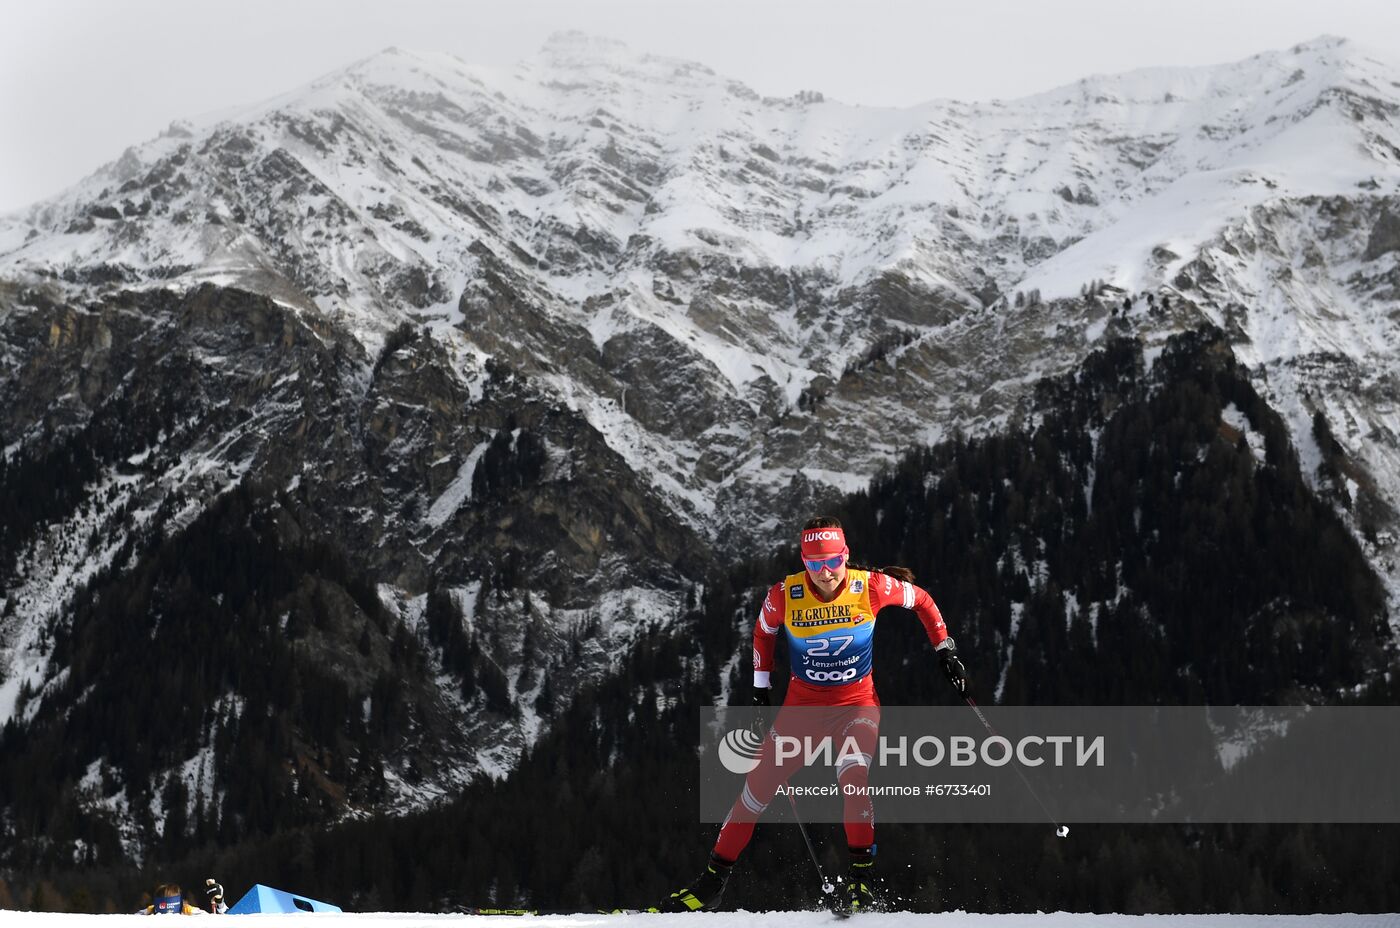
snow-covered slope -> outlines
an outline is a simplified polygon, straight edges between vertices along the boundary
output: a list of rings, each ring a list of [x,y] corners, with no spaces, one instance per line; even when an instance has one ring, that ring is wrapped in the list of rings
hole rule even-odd
[[[939,914],[873,913],[860,916],[860,924],[874,928],[909,928],[916,925],[935,925],[946,928],[1177,928],[1388,928],[1400,924],[1400,916],[1389,914],[1336,914],[1299,916],[1259,915],[1132,915],[1068,913],[988,914],[955,912]],[[717,913],[606,915],[572,915],[520,917],[377,913],[316,915],[318,923],[379,928],[423,928],[447,924],[482,925],[524,925],[548,928],[575,926],[617,926],[621,928],[654,928],[700,926],[711,928],[740,928],[829,926],[835,921],[830,914],[819,912],[725,912]],[[104,925],[132,924],[137,916],[105,916],[16,912],[0,912],[13,928],[97,928]],[[257,915],[259,926],[294,928],[305,915],[270,915]]]

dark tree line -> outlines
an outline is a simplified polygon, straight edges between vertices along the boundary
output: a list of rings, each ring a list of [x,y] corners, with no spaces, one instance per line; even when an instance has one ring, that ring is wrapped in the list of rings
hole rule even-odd
[[[162,855],[177,856],[201,845],[230,843],[340,816],[347,803],[378,801],[384,796],[383,761],[396,750],[412,712],[404,681],[422,675],[427,660],[419,644],[398,625],[336,547],[312,540],[289,545],[276,523],[288,515],[265,488],[243,485],[223,497],[172,544],[152,540],[143,551],[133,544],[112,562],[133,567],[107,570],[76,598],[69,620],[54,627],[53,665],[67,670],[46,692],[44,710],[28,725],[9,723],[0,733],[0,796],[24,798],[5,802],[6,826],[15,837],[0,849],[0,865],[16,871],[42,872],[80,861],[93,866],[122,862],[126,854],[108,817],[81,809],[83,793],[95,786],[100,797],[125,804],[136,813],[141,842]],[[358,629],[360,642],[378,641],[385,658],[370,692],[367,713],[336,669],[308,659],[301,645],[311,635],[349,634]],[[191,801],[188,785],[179,779],[152,780],[204,750],[210,755],[200,793]],[[153,797],[166,816],[157,822],[148,814]],[[100,758],[91,770],[71,747],[83,744],[82,758]]]
[[[1240,369],[1221,352],[1220,334],[1210,331],[1178,337],[1147,374],[1136,346],[1123,340],[1094,355],[1076,376],[1042,386],[1041,408],[1056,410],[1035,428],[973,441],[957,441],[913,454],[870,490],[849,500],[842,514],[870,562],[906,563],[934,595],[974,668],[979,688],[1011,704],[1261,704],[1287,700],[1326,701],[1361,682],[1385,661],[1389,636],[1383,588],[1345,526],[1306,486],[1282,422],[1257,395]],[[921,703],[933,698],[940,682],[915,673],[882,674],[882,692],[890,703]],[[1262,438],[1263,461],[1221,417],[1232,403]],[[885,622],[878,633],[898,637],[904,662],[918,663],[914,623]]]
[[[99,406],[83,427],[65,432],[54,432],[46,420],[43,432],[10,460],[0,453],[0,564],[10,564],[43,527],[59,522],[75,511],[90,491],[90,484],[107,468],[154,446],[162,433],[172,432],[189,411],[202,401],[198,377],[187,358],[178,356],[165,359],[156,369],[150,382],[117,392]],[[4,445],[17,436],[5,436]]]
[[[424,616],[429,642],[441,649],[443,668],[459,681],[459,690],[463,699],[470,701],[480,692],[484,695],[486,707],[491,711],[507,714],[513,710],[509,700],[509,683],[504,673],[495,662],[486,658],[476,636],[467,633],[463,626],[461,613],[446,591],[435,591],[428,596]]]

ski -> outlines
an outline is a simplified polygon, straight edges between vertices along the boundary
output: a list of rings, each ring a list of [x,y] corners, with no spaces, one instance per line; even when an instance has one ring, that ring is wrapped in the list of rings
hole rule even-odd
[[[641,909],[635,908],[596,909],[591,911],[577,910],[554,910],[527,908],[463,907],[458,912],[471,916],[535,916],[539,917],[589,915],[621,915],[656,914],[661,912],[660,908],[653,907]],[[824,910],[840,922],[849,919],[854,913],[833,904]]]
[[[590,911],[582,910],[553,910],[529,908],[512,908],[478,907],[467,906],[461,909],[462,914],[477,916],[558,916],[581,915],[617,915],[659,913],[660,909],[654,907],[645,909],[631,908],[595,909]]]

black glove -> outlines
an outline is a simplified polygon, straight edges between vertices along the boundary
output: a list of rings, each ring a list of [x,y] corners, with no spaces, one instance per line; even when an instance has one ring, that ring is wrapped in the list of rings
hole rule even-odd
[[[751,705],[757,707],[771,707],[771,687],[759,687],[755,686],[752,690]]]
[[[959,658],[955,646],[951,644],[947,647],[938,651],[943,672],[959,695],[964,697],[968,695],[968,683],[965,667]]]
[[[218,913],[219,908],[223,902],[223,887],[213,877],[206,879],[206,895],[209,906],[211,912]]]

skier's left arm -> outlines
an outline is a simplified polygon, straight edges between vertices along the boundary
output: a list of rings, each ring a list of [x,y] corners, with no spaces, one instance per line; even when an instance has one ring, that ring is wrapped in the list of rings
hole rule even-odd
[[[938,606],[927,591],[910,581],[903,580],[875,571],[870,578],[872,605],[876,612],[886,606],[899,606],[913,611],[918,617],[939,657],[942,669],[957,692],[965,696],[968,691],[966,671],[958,655],[954,640],[950,637]]]
[[[772,586],[766,595],[755,622],[753,637],[753,664],[754,676],[752,704],[765,706],[771,703],[771,675],[774,665],[774,657],[777,635],[785,620],[785,586],[781,582]]]

